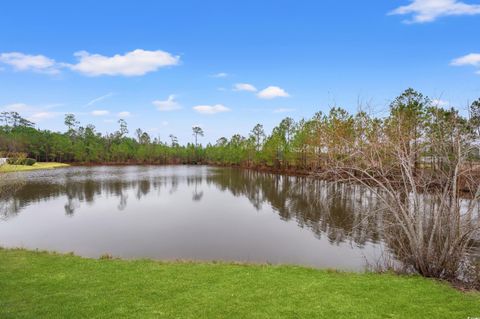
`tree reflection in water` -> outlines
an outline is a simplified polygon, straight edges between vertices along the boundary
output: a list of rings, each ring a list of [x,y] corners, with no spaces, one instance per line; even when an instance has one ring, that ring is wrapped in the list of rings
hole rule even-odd
[[[23,207],[43,201],[64,196],[66,200],[64,207],[66,215],[73,216],[82,204],[92,204],[97,200],[114,197],[118,199],[118,211],[124,211],[128,204],[128,193],[133,191],[137,200],[147,195],[166,196],[174,194],[178,189],[179,184],[185,183],[192,192],[192,200],[198,202],[204,198],[206,187],[214,187],[220,190],[229,192],[235,196],[247,198],[258,212],[268,204],[283,220],[295,220],[299,227],[310,229],[319,238],[326,235],[331,243],[351,242],[359,246],[369,242],[379,242],[381,235],[381,220],[367,220],[365,210],[375,206],[373,195],[360,188],[332,186],[324,182],[303,177],[294,177],[230,168],[207,168],[203,174],[193,170],[190,174],[161,173],[155,168],[141,168],[133,174],[123,167],[105,168],[91,168],[79,167],[56,173],[51,173],[34,177],[12,197],[2,199],[2,219],[8,219],[19,213]],[[230,204],[218,202],[218,206]]]
[[[376,242],[380,240],[379,222],[366,219],[365,209],[372,209],[375,204],[372,194],[360,188],[344,187],[337,187],[330,185],[325,182],[305,177],[295,177],[238,169],[217,169],[215,173],[208,176],[208,182],[214,184],[222,190],[229,191],[236,196],[246,196],[258,211],[266,204],[270,205],[279,215],[283,220],[295,220],[299,226],[311,229],[318,238],[325,234],[331,243],[339,243],[348,240],[352,240],[358,245],[364,245],[367,241]]]

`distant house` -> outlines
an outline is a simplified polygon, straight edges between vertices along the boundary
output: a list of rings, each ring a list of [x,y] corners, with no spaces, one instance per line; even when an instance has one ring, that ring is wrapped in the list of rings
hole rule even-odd
[[[0,158],[0,165],[3,165],[7,163],[7,158]]]

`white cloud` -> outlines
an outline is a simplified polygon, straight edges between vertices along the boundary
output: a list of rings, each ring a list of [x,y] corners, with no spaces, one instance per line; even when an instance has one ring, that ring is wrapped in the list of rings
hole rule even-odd
[[[126,118],[126,117],[130,117],[131,115],[132,114],[128,111],[124,111],[120,112],[116,115],[119,117]]]
[[[228,76],[228,73],[222,72],[214,74],[213,73],[212,77],[217,78],[224,78]]]
[[[2,110],[12,112],[24,112],[31,111],[32,109],[32,107],[24,103],[15,103],[7,105],[6,105],[1,108]]]
[[[60,107],[66,105],[63,103],[51,103],[53,104],[48,104],[43,107],[46,109],[48,109]]]
[[[399,7],[388,14],[393,15],[405,15],[412,14],[412,19],[404,21],[407,23],[423,23],[435,21],[437,18],[445,16],[473,15],[480,14],[480,4],[469,4],[455,0],[412,0],[410,4]]]
[[[57,117],[57,116],[61,114],[57,112],[52,112],[45,111],[41,112],[38,112],[34,113],[29,116],[28,115],[28,120],[34,122],[34,123],[39,122],[46,119],[49,119]]]
[[[180,59],[179,56],[174,56],[167,52],[159,50],[155,51],[149,51],[140,49],[136,49],[123,55],[117,54],[111,57],[98,54],[91,54],[85,51],[74,53],[79,60],[78,64],[68,65],[72,70],[77,71],[88,76],[93,76],[108,75],[113,76],[117,75],[128,76],[138,76],[143,75],[149,72],[155,71],[162,67],[177,65]]]
[[[230,109],[221,104],[218,104],[214,105],[202,105],[194,106],[193,109],[199,113],[204,114],[213,114],[231,111]]]
[[[433,106],[442,107],[446,107],[450,105],[451,104],[447,101],[439,99],[433,99],[431,102]]]
[[[111,113],[107,110],[95,110],[91,112],[91,115],[96,116],[103,116],[108,115]]]
[[[27,118],[28,120],[36,123],[46,119],[55,118],[63,113],[57,112],[52,112],[47,110],[63,104],[52,104],[44,106],[36,106],[28,105],[24,103],[14,103],[0,107],[0,111],[17,112],[23,117]]]
[[[291,108],[280,108],[276,109],[272,112],[275,113],[287,113],[295,111],[295,109]]]
[[[255,92],[258,90],[252,84],[244,83],[238,83],[234,85],[234,90],[237,91],[244,91]]]
[[[279,87],[275,86],[270,86],[258,92],[257,96],[262,99],[271,99],[279,97],[289,97],[289,94],[283,89]]]
[[[451,63],[452,66],[465,66],[470,65],[476,67],[480,67],[480,54],[478,53],[473,53],[454,59]],[[480,74],[480,69],[476,71],[476,74]]]
[[[113,94],[111,91],[110,93],[108,93],[102,96],[95,98],[88,102],[85,106],[90,106],[94,104],[110,97],[114,95]]]
[[[451,65],[458,66],[471,65],[476,66],[480,66],[480,54],[478,53],[473,53],[454,59],[451,63]]]
[[[54,60],[42,55],[30,55],[18,52],[11,52],[7,53],[0,53],[0,62],[8,65],[12,66],[14,70],[21,71],[32,71],[51,74],[55,74],[59,73],[58,66]]]
[[[42,55],[31,55],[18,52],[0,53],[0,62],[11,66],[16,70],[21,71],[25,71],[29,70],[44,73],[55,74],[59,73],[61,67],[67,67],[82,74],[89,76],[93,76],[108,75],[113,76],[117,75],[128,76],[138,76],[155,71],[162,67],[177,65],[180,61],[180,57],[161,50],[151,51],[141,49],[137,49],[123,55],[119,54],[112,56],[105,56],[98,54],[91,54],[85,51],[81,51],[74,54],[78,59],[78,63],[74,64],[64,63],[58,63],[54,60]]]
[[[171,111],[181,109],[181,107],[177,101],[175,99],[175,95],[169,95],[168,99],[163,101],[159,100],[156,100],[152,102],[157,108],[160,111]]]

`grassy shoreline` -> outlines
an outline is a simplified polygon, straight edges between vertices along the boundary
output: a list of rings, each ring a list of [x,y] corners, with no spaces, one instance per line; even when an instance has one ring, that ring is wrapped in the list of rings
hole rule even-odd
[[[149,260],[102,260],[83,258],[77,256],[17,249],[0,249],[0,318],[125,318],[129,317],[148,318],[383,318],[464,318],[480,316],[480,292],[462,293],[443,283],[415,276],[399,276],[391,274],[360,274],[311,269],[296,266],[248,265],[223,263],[161,262]]]
[[[13,172],[28,171],[32,170],[51,169],[65,167],[71,166],[69,164],[53,162],[38,162],[33,165],[29,166],[30,165],[17,165],[5,164],[0,166],[0,172]]]

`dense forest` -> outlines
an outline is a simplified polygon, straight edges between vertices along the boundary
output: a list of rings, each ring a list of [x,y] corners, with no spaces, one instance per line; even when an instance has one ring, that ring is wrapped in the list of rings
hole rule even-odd
[[[53,161],[75,163],[134,163],[169,164],[206,163],[224,165],[239,165],[247,167],[268,167],[278,169],[296,169],[301,170],[318,169],[327,164],[329,158],[337,158],[354,152],[356,148],[367,143],[374,144],[385,139],[396,140],[401,135],[408,137],[409,143],[424,144],[422,156],[416,160],[420,163],[439,161],[433,156],[435,141],[441,139],[450,139],[453,133],[465,135],[465,141],[477,141],[480,134],[480,99],[471,104],[468,117],[461,116],[458,111],[452,108],[446,109],[434,104],[430,99],[412,89],[408,89],[391,102],[389,115],[380,119],[362,111],[352,114],[339,107],[334,107],[327,113],[318,112],[310,119],[303,119],[297,122],[288,117],[283,120],[268,135],[261,124],[257,124],[247,136],[236,134],[229,138],[221,136],[215,144],[200,145],[197,140],[205,134],[200,127],[192,127],[192,143],[180,146],[175,136],[170,135],[170,141],[162,141],[157,138],[152,138],[140,128],[134,131],[134,137],[130,136],[126,121],[122,119],[118,121],[119,127],[116,132],[109,134],[100,134],[92,124],[81,125],[72,114],[65,114],[66,131],[64,133],[38,129],[34,124],[15,112],[2,112],[0,119],[0,151],[6,154],[23,153],[27,156],[43,162]],[[478,147],[470,153],[470,160],[479,160]],[[389,129],[396,126],[401,121],[401,131]]]

